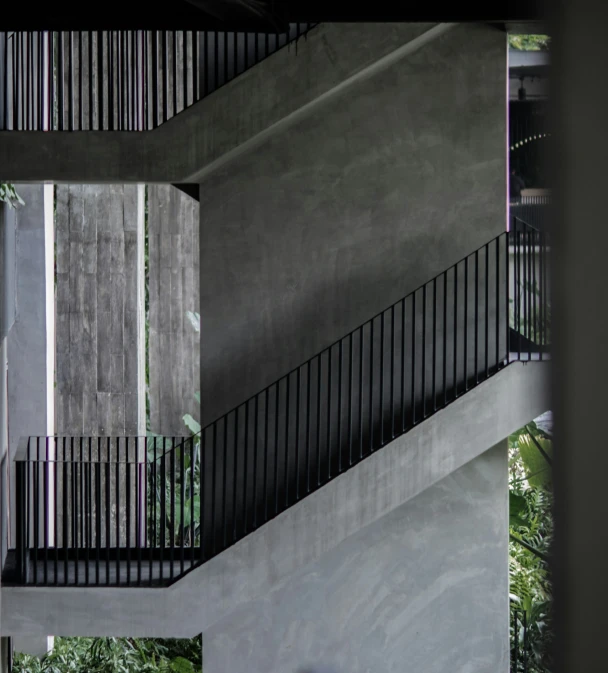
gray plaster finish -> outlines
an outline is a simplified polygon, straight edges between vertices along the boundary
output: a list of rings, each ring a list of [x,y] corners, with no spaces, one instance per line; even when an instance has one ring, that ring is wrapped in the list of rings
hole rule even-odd
[[[141,337],[144,327],[140,303],[140,287],[143,283],[143,270],[139,259],[143,242],[143,203],[138,202],[138,191],[144,188],[133,185],[58,185],[57,191],[56,239],[57,249],[57,287],[56,291],[57,347],[56,373],[57,434],[71,436],[136,436],[145,434],[145,418],[140,401],[145,389],[142,368],[138,366]]]
[[[304,673],[329,670],[339,673],[402,673],[406,661],[408,670],[442,673],[448,670],[476,673],[508,672],[508,448],[506,439],[420,494],[339,544],[315,563],[305,566],[274,590],[239,607],[203,633],[203,662],[206,673]]]
[[[308,115],[307,107],[331,95],[345,80],[364,74],[380,60],[405,57],[410,51],[399,51],[409,44],[414,51],[450,28],[452,24],[405,23],[335,24],[325,23],[314,28],[298,44],[298,49],[282,49],[153,131],[135,132],[90,131],[76,132],[0,132],[0,164],[6,167],[6,178],[13,180],[53,180],[57,182],[148,182],[190,182],[206,168],[231,153],[244,151],[264,140],[269,130],[301,111]]]
[[[184,414],[189,413],[197,420],[200,416],[200,405],[193,396],[200,386],[200,337],[187,317],[186,311],[200,313],[199,288],[199,203],[170,185],[149,185],[148,190],[149,293],[149,369],[150,431],[166,436],[182,436],[190,434],[183,421]]]
[[[16,633],[103,636],[191,637],[205,630],[244,604],[265,595],[306,565],[315,562],[353,534],[380,519],[478,456],[550,407],[547,386],[550,365],[546,362],[514,363],[385,447],[202,566],[193,570],[167,589],[123,588],[59,588],[8,587],[3,589],[2,635]]]
[[[258,151],[245,154],[208,176],[201,184],[200,266],[201,270],[201,398],[203,424],[211,422],[485,243],[505,230],[506,37],[488,26],[456,26],[416,52],[350,87],[284,132],[275,133]]]

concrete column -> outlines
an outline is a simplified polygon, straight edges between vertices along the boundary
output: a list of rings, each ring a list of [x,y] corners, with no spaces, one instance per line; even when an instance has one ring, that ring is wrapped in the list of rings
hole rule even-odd
[[[15,252],[15,321],[7,338],[6,357],[8,365],[8,391],[9,459],[14,455],[21,437],[32,435],[51,435],[55,433],[54,394],[54,351],[55,345],[54,322],[54,242],[52,186],[34,185],[15,185],[26,204],[15,212],[16,221]],[[48,651],[52,645],[52,637],[41,636],[21,639],[18,651],[41,655]],[[15,506],[14,467],[11,462],[7,465],[11,480],[12,513]],[[53,502],[41,502],[41,507],[53,507]],[[11,519],[14,528],[14,514]],[[14,546],[14,537],[10,540]]]
[[[197,420],[200,416],[200,406],[193,395],[200,389],[200,337],[186,315],[187,311],[199,313],[199,203],[170,185],[149,185],[148,190],[149,290],[149,363],[150,429],[155,433],[167,436],[182,436],[190,434],[183,421],[184,414],[189,413]]]
[[[381,519],[359,531],[311,565],[307,565],[269,594],[248,602],[203,633],[203,666],[206,673],[230,672],[235,673],[366,673],[370,671],[400,672],[405,669],[437,673],[455,671],[507,673],[509,665],[508,584],[508,489],[507,442],[502,442]]]
[[[136,437],[145,435],[144,270],[144,187],[115,185],[63,185],[57,187],[57,390],[57,435],[72,437]],[[113,457],[119,449],[124,460],[126,443],[110,441],[109,449]],[[95,454],[109,450],[106,440],[98,446],[93,438],[90,449]],[[118,480],[123,494],[126,486],[126,467],[122,464]],[[134,493],[137,487],[136,469],[132,464],[131,477]],[[125,544],[125,521],[121,521],[121,546]],[[102,506],[105,512],[105,476],[102,480]],[[132,497],[132,521],[135,521],[136,498]],[[115,494],[116,476],[112,471],[111,488]],[[130,446],[130,460],[134,460],[134,442]],[[105,544],[105,526],[102,522],[102,545]],[[135,544],[136,531],[133,525],[131,544]],[[58,507],[60,528],[62,507]],[[64,449],[60,443],[59,457]],[[124,506],[120,513],[126,518]],[[112,524],[112,536],[117,535]],[[83,450],[89,451],[88,441]],[[110,543],[117,544],[114,536]]]

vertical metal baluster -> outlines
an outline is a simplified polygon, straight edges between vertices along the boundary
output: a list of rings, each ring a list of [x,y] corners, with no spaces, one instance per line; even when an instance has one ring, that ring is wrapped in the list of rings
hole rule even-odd
[[[116,465],[115,469],[116,489],[116,520],[115,524],[116,530],[116,571],[117,575],[115,584],[120,585],[120,555],[121,557],[120,548],[120,440],[117,436],[116,441]]]
[[[328,480],[331,479],[331,420],[332,406],[331,402],[332,396],[332,347],[330,346],[328,350],[328,379],[327,402],[327,442],[326,446],[327,462],[327,468],[328,472],[327,476]]]
[[[509,364],[510,360],[510,331],[509,333],[510,319],[509,303],[510,297],[510,277],[509,240],[512,237],[513,233],[509,232],[505,234],[505,272],[506,276],[505,293],[505,321],[506,319],[505,334],[506,364]]]
[[[182,37],[182,56],[183,78],[183,110],[188,106],[188,36],[188,31],[181,31]]]
[[[359,337],[359,402],[358,406],[359,426],[359,459],[362,459],[363,453],[363,432],[364,428],[363,417],[363,380],[364,360],[363,353],[364,331],[364,325],[358,329]]]
[[[198,67],[198,47],[199,33],[196,31],[192,31],[193,57],[193,72],[192,70],[193,78],[193,103],[198,101],[199,97]]]
[[[203,62],[202,67],[203,73],[203,86],[202,95],[203,97],[207,96],[210,90],[210,85],[209,81],[210,77],[210,67],[208,35],[208,31],[202,32],[203,40]]]
[[[500,334],[500,318],[499,320],[500,312],[500,260],[499,249],[500,237],[495,239],[496,245],[496,296],[495,317],[496,345],[496,371],[498,371],[500,359],[500,348],[499,344]]]
[[[53,514],[54,546],[54,584],[58,585],[58,514],[57,512],[59,499],[58,494],[58,468],[59,464],[58,443],[58,438],[55,436],[54,441],[53,478],[53,491],[54,495]]]
[[[237,523],[238,519],[237,514],[237,487],[238,463],[237,459],[238,455],[238,427],[239,407],[235,408],[234,435],[234,448],[233,471],[233,508],[232,512],[233,522],[233,542],[237,541]],[[275,488],[276,486],[276,474],[275,476]]]
[[[37,94],[37,130],[43,130],[43,122],[44,118],[43,107],[44,98],[43,91],[45,78],[44,77],[45,72],[44,68],[43,49],[43,35],[41,31],[37,31],[37,70],[36,74]]]
[[[178,82],[177,59],[177,31],[174,30],[172,34],[173,60],[173,80],[172,84],[173,94],[173,116],[177,115],[177,94]]]
[[[256,395],[255,399],[254,412],[255,416],[254,421],[254,431],[253,462],[252,488],[253,504],[253,529],[257,529],[257,509],[258,505],[257,492],[258,451],[258,433],[259,399],[258,401],[259,395]]]
[[[223,64],[223,84],[227,83],[229,78],[228,71],[228,38],[229,32],[223,32],[223,43],[224,47]]]
[[[195,559],[194,551],[195,547],[195,533],[194,506],[195,490],[194,483],[195,465],[194,442],[194,437],[190,437],[190,525],[190,540],[191,562],[191,569],[194,565]],[[199,501],[200,499],[200,490],[199,492]]]
[[[249,400],[245,404],[245,417],[244,440],[244,461],[243,494],[243,525],[242,536],[246,535],[248,532],[248,512],[247,508],[248,502],[248,468],[249,432]]]
[[[135,479],[137,486],[136,515],[135,519],[136,523],[136,534],[137,560],[137,585],[140,586],[142,577],[142,556],[141,551],[142,547],[145,543],[145,538],[142,539],[141,523],[142,517],[146,520],[145,514],[141,510],[141,489],[146,485],[141,483],[142,475],[141,464],[139,458],[140,452],[140,448],[139,444],[140,438],[136,436],[135,441],[135,453],[134,457]]]
[[[267,489],[268,481],[267,477],[268,465],[268,445],[269,423],[269,388],[266,388],[265,393],[265,416],[264,439],[264,474],[263,483],[264,505],[264,522],[268,521],[268,487]]]
[[[96,585],[100,586],[100,563],[101,541],[101,450],[100,437],[97,437],[97,458],[95,464],[95,515],[96,525],[95,544],[96,548],[95,563]]]
[[[86,494],[87,499],[86,506],[86,529],[86,539],[85,576],[86,585],[89,585],[89,574],[90,552],[92,545],[92,530],[91,526],[92,520],[92,493],[91,472],[92,450],[92,438],[88,437],[89,450],[89,454],[85,476]]]
[[[105,465],[106,466],[105,473],[105,534],[106,556],[106,585],[110,585],[110,558],[111,536],[110,520],[111,516],[111,505],[110,501],[111,497],[110,476],[110,460],[111,454],[110,439],[108,436],[107,441],[107,455]]]
[[[39,485],[39,443],[40,437],[36,437],[36,455],[35,460],[31,461],[33,482],[33,494],[32,499],[34,526],[33,545],[34,567],[34,585],[38,585],[38,565],[39,529],[39,512],[40,508],[39,497],[40,490]]]
[[[158,61],[158,31],[154,30],[152,33],[152,128],[156,128],[159,122],[158,119]]]
[[[82,510],[79,511],[78,490],[78,479],[79,475],[78,464],[74,455],[74,445],[73,438],[71,438],[71,455],[72,477],[72,508],[73,512],[72,523],[72,536],[74,551],[75,584],[78,585],[79,578],[78,531],[79,516]],[[82,442],[82,437],[79,441]]]
[[[170,578],[172,581],[174,577],[175,533],[175,483],[176,479],[175,470],[175,440],[173,437],[170,455],[170,532]]]
[[[353,381],[353,334],[352,331],[349,335],[349,375],[348,379],[349,383],[348,386],[349,391],[348,400],[348,440],[349,466],[351,466],[353,461],[352,456],[352,443],[353,439],[352,426],[352,411],[353,397],[352,393]],[[309,373],[310,371],[310,362],[309,364]]]
[[[395,340],[395,307],[394,304],[391,308],[391,337],[390,344],[391,342],[390,359],[390,407],[391,429],[391,441],[395,436],[395,425],[394,402],[394,362]]]
[[[30,35],[29,31],[25,33],[25,56],[24,60],[25,66],[25,95],[26,99],[24,119],[24,130],[30,130],[30,45],[29,47],[30,39]]]
[[[442,360],[443,370],[442,374],[443,380],[443,406],[447,406],[447,270],[443,275],[444,284],[443,285],[443,320],[442,324],[443,334],[443,349]],[[454,311],[456,308],[454,305]]]
[[[214,31],[214,84],[213,91],[217,90],[219,87],[219,36],[218,31]]]
[[[108,130],[115,130],[114,115],[114,105],[115,73],[116,69],[115,64],[114,31],[107,31],[107,46],[108,68],[109,75],[108,78]],[[118,128],[118,122],[115,127]],[[103,123],[103,118],[100,122]]]
[[[88,33],[88,38],[89,76],[88,80],[89,98],[89,130],[93,130],[93,115],[94,111],[93,88],[94,90],[93,83],[94,79],[93,74],[93,31],[89,30]]]
[[[8,103],[9,97],[9,86],[8,53],[8,45],[9,41],[7,33],[5,35],[4,46],[3,63],[4,67],[3,68],[2,79],[4,91],[3,111],[5,122],[5,130],[10,130],[9,121],[9,107]],[[15,72],[14,59],[13,61],[13,78]]]
[[[342,450],[342,425],[341,421],[342,411],[342,384],[343,352],[343,343],[341,339],[339,342],[338,369],[338,390],[337,413],[337,437],[338,469],[337,473],[340,474],[342,470],[342,462],[341,458]],[[329,461],[332,461],[332,453],[330,449]]]
[[[478,290],[479,286],[479,268],[478,249],[475,252],[475,384],[479,383],[478,348],[479,319],[478,315],[479,301],[479,294]]]
[[[45,459],[43,465],[43,487],[44,517],[43,526],[44,562],[44,584],[48,586],[48,561],[49,539],[49,518],[48,514],[49,504],[49,477],[48,473],[49,469],[49,452],[48,448],[49,438],[45,437]]]
[[[54,32],[49,30],[48,34],[49,54],[48,52],[49,65],[49,70],[48,74],[49,80],[48,115],[48,130],[55,130],[55,117],[54,113],[55,103],[55,61],[54,38]]]
[[[63,523],[63,537],[64,559],[64,582],[66,586],[68,583],[68,569],[69,545],[68,522],[68,474],[66,454],[66,439],[64,436],[63,441]]]
[[[384,373],[385,365],[384,361],[385,333],[385,312],[382,312],[380,316],[380,378],[379,376],[380,389],[380,447],[384,446],[384,427],[385,423],[384,402]]]
[[[310,445],[311,403],[311,360],[309,360],[307,364],[307,379],[306,426],[306,472],[306,494],[310,493]]]
[[[321,394],[322,390],[321,383],[321,366],[322,354],[317,356],[317,398],[316,413],[317,411],[316,420],[317,429],[316,436],[317,458],[317,487],[319,487],[321,483],[321,451],[320,447],[321,443],[321,435],[320,431],[321,425]]]
[[[538,327],[537,294],[538,289],[536,285],[536,232],[531,232],[531,252],[532,280],[532,298],[533,304],[532,317],[533,322],[532,324],[533,338],[534,344],[538,342]]]
[[[369,398],[369,431],[370,453],[373,452],[373,363],[374,319],[370,320],[370,378],[369,385],[370,383]]]
[[[68,126],[70,131],[74,131],[74,45],[73,32],[69,31],[69,46],[68,65],[69,69],[68,92]]]
[[[162,67],[163,79],[162,86],[163,90],[162,97],[162,117],[160,123],[167,121],[168,115],[168,55],[167,34],[166,30],[161,32],[162,38]]]
[[[81,436],[80,441],[80,461],[78,465],[78,479],[77,486],[79,494],[79,509],[80,515],[77,524],[77,528],[79,529],[80,539],[83,549],[83,559],[85,568],[85,578],[86,576],[86,541],[85,536],[86,530],[85,526],[86,514],[86,506],[85,487],[86,485],[84,471],[84,464],[83,439]]]
[[[163,439],[160,466],[160,472],[161,488],[162,490],[160,502],[159,542],[159,574],[160,584],[163,585],[164,565],[164,553],[166,538],[166,459],[165,442]]]
[[[433,311],[432,315],[433,319],[433,330],[432,353],[432,387],[433,409],[434,413],[436,410],[436,353],[437,349],[436,344],[437,313],[436,309],[437,301],[437,285],[436,280],[436,276],[433,280]]]
[[[426,325],[427,299],[427,284],[424,284],[422,289],[423,293],[422,302],[422,339],[421,343],[422,349],[421,384],[422,398],[422,420],[426,419],[426,332],[427,334]]]
[[[518,362],[521,358],[521,333],[520,329],[521,315],[521,294],[520,290],[521,282],[521,258],[520,233],[518,230],[515,235],[516,236],[515,255],[516,264],[515,265],[515,296],[514,300],[515,324],[518,348]]]
[[[130,558],[131,536],[130,498],[131,496],[131,464],[129,458],[129,438],[125,437],[125,472],[126,494],[126,561],[127,585],[130,585]]]
[[[223,474],[222,497],[222,517],[223,539],[223,545],[225,549],[228,545],[227,536],[227,501],[226,497],[227,489],[227,457],[228,443],[227,439],[228,421],[228,417],[225,415],[224,420],[223,447]]]
[[[489,374],[489,298],[489,245],[485,244],[485,290],[484,294],[485,306],[485,317],[484,321],[485,331],[485,344],[484,348],[485,364],[485,368],[486,372],[485,377],[488,378]]]
[[[103,130],[103,74],[104,70],[103,49],[103,31],[99,30],[97,32],[97,61],[96,66],[97,74],[97,92],[98,96],[97,103],[97,130]],[[91,89],[93,83],[91,79]],[[92,121],[92,127],[93,129],[93,118]]]
[[[285,507],[288,507],[288,500],[289,486],[288,482],[289,476],[289,432],[290,422],[289,424],[290,416],[290,377],[289,373],[286,377],[286,400],[285,435],[284,467]],[[246,422],[246,428],[247,426],[247,420]]]
[[[83,130],[84,123],[83,122],[83,51],[82,47],[83,33],[82,31],[78,33],[78,58],[79,62],[78,67],[79,71],[78,92],[79,123],[78,130]]]
[[[515,610],[513,614],[513,673],[518,673],[518,624],[517,611]]]
[[[412,428],[416,423],[416,401],[415,378],[415,369],[416,371],[415,362],[416,340],[415,322],[416,324],[416,290],[412,294],[412,340],[411,363],[412,372],[411,387],[411,404]]]
[[[180,512],[180,573],[184,574],[184,541],[186,528],[185,524],[185,458],[184,454],[185,448],[185,440],[182,439],[180,450]]]
[[[400,434],[405,431],[406,423],[405,398],[405,366],[406,344],[406,323],[405,319],[406,303],[406,298],[401,299],[401,382],[401,398],[400,396],[401,404],[401,427]]]
[[[200,451],[199,462],[200,460],[200,486],[199,509],[200,531],[200,541],[201,561],[205,561],[206,547],[206,539],[205,530],[206,530],[204,514],[206,489],[205,484],[206,473],[205,475],[206,431],[202,429],[199,447]]]
[[[216,551],[217,528],[216,523],[216,484],[217,480],[216,476],[217,462],[217,421],[213,423],[212,442],[212,458],[211,481],[212,492],[211,495],[211,547],[212,555],[215,555]]]
[[[523,673],[527,673],[528,669],[528,657],[527,653],[528,645],[528,639],[527,616],[527,612],[524,608],[523,613],[523,627],[524,635],[523,652],[522,651],[523,658]]]

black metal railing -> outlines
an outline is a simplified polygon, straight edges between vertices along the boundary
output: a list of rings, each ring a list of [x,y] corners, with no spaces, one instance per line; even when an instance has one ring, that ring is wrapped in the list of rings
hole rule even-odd
[[[524,610],[513,610],[511,613],[510,638],[510,673],[528,673],[528,654],[529,650],[528,635],[527,612]]]
[[[219,88],[275,52],[305,36],[314,24],[290,24],[288,32],[279,34],[231,32],[155,31],[5,32],[0,34],[2,72],[0,76],[3,130],[102,130],[137,131],[153,129]]]
[[[30,438],[17,455],[17,541],[15,581],[28,584],[166,585],[217,554],[449,404],[513,361],[545,358],[550,341],[550,309],[547,234],[524,227],[511,241],[506,231],[217,420],[192,438],[86,439]]]
[[[512,200],[509,206],[509,210],[511,221],[515,220],[523,222],[537,230],[542,231],[548,231],[551,208],[551,201],[549,196],[535,196],[533,197],[526,197],[516,200]]]

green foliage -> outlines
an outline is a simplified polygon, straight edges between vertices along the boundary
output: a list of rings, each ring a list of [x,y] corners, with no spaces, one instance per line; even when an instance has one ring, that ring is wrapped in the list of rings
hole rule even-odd
[[[548,673],[552,670],[551,649],[553,636],[551,610],[552,598],[552,588],[550,571],[546,560],[550,557],[553,534],[551,466],[533,442],[532,437],[537,440],[550,459],[552,455],[552,442],[532,423],[509,437],[509,479],[510,483],[509,500],[510,514],[509,518],[511,538],[509,545],[510,602],[512,617],[515,610],[525,611],[528,625],[527,646],[529,673]],[[523,631],[520,623],[517,634],[513,634],[513,619],[511,619],[511,636],[519,639],[520,652],[524,646]]]
[[[94,638],[55,638],[55,648],[42,659],[17,653],[14,658],[13,673],[197,673],[202,672],[202,653],[200,636],[190,639],[174,639]]]
[[[0,183],[0,202],[3,202],[14,208],[20,206],[25,205],[24,202],[16,191],[14,185],[7,183]]]
[[[518,50],[533,51],[548,51],[550,47],[550,37],[546,35],[537,35],[534,34],[530,35],[509,35],[509,43],[510,47]]]

